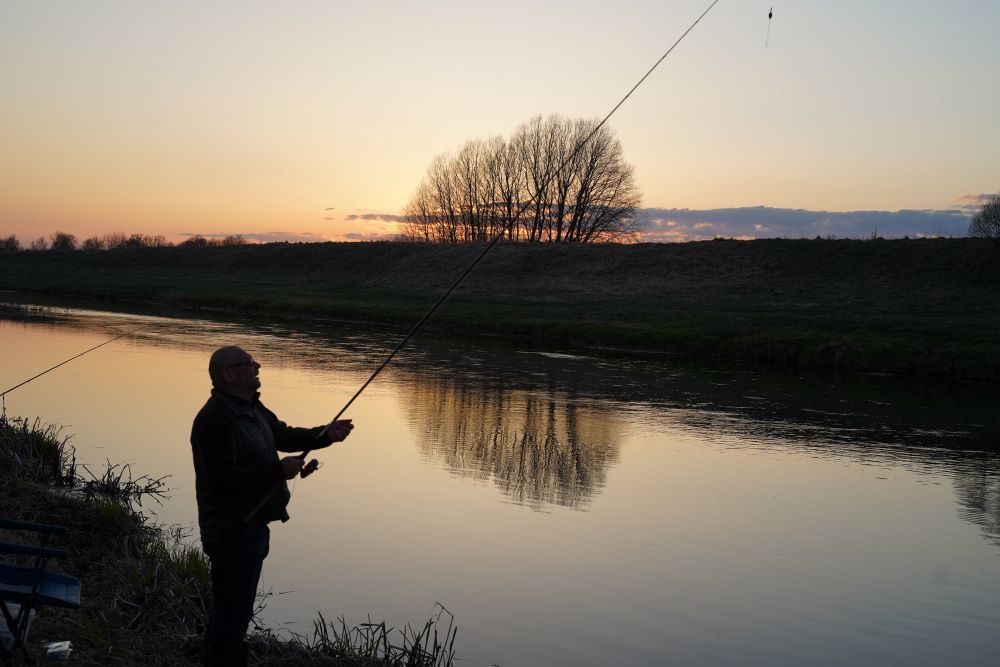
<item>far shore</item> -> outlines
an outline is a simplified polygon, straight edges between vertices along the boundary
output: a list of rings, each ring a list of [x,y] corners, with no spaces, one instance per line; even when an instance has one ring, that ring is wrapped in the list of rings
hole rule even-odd
[[[497,336],[565,348],[604,348],[627,354],[673,354],[791,368],[883,373],[933,380],[1000,382],[1000,253],[995,245],[981,239],[857,240],[724,240],[677,244],[599,245],[499,244],[433,318],[424,336]],[[198,248],[178,247],[136,248],[105,251],[25,251],[0,253],[0,288],[29,297],[101,299],[112,310],[115,303],[146,304],[264,318],[328,319],[383,323],[406,332],[454,280],[482,247],[387,243],[272,244]]]

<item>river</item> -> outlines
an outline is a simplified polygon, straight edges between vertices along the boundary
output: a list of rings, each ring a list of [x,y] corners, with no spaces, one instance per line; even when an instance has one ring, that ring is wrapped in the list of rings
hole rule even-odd
[[[271,593],[263,616],[271,626],[308,634],[317,610],[329,619],[422,625],[439,601],[456,617],[458,654],[468,665],[715,665],[998,664],[1000,656],[1000,459],[995,389],[924,386],[863,377],[834,381],[673,361],[578,355],[485,342],[417,338],[346,413],[357,425],[349,440],[317,453],[325,467],[294,484],[289,523],[275,526],[262,584]],[[399,339],[396,331],[340,324],[254,324],[52,307],[37,312],[0,314],[0,390],[131,328],[138,332],[92,352],[7,395],[6,413],[62,425],[81,462],[100,470],[106,461],[131,464],[136,474],[167,477],[171,498],[150,508],[161,522],[182,525],[196,540],[196,514],[189,437],[191,420],[208,396],[207,356],[220,344],[240,344],[261,363],[262,400],[289,424],[311,426],[328,422]]]

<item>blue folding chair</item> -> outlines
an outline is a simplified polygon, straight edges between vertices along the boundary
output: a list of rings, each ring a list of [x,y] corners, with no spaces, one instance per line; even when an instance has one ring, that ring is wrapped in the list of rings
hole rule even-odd
[[[41,546],[0,542],[0,554],[19,557],[21,562],[33,561],[32,565],[0,563],[0,612],[8,630],[0,638],[0,653],[6,666],[14,666],[21,656],[29,664],[33,663],[27,649],[27,637],[36,608],[47,606],[75,609],[80,607],[80,580],[67,575],[46,570],[49,558],[66,558],[67,551],[44,546],[52,535],[66,535],[65,527],[6,519],[0,519],[0,529],[33,532],[41,535]]]

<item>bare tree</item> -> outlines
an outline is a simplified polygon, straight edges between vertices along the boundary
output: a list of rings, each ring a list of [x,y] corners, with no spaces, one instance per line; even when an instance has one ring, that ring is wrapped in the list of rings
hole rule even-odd
[[[970,223],[968,232],[970,236],[975,237],[988,238],[1000,244],[1000,193],[990,197],[983,205],[979,212],[974,215]]]
[[[556,125],[559,121],[558,116],[550,116],[547,121],[538,116],[519,127],[511,141],[515,151],[521,155],[525,178],[525,188],[519,195],[525,201],[519,205],[519,209],[527,205],[527,217],[519,221],[523,228],[524,240],[531,242],[546,240],[543,235],[546,224],[547,204],[558,157],[554,144],[560,131]]]
[[[517,240],[520,226],[517,217],[520,206],[520,197],[525,188],[525,178],[523,156],[501,137],[496,137],[490,141],[484,162],[484,166],[493,185],[493,206],[496,216],[496,224],[507,231],[507,238]]]
[[[406,218],[402,238],[409,240],[442,243],[459,243],[460,208],[456,182],[452,175],[451,156],[441,155],[436,157],[428,168],[427,175],[403,211]]]
[[[0,251],[17,251],[21,248],[19,240],[13,234],[5,238],[0,238]]]
[[[95,236],[85,239],[82,245],[82,250],[91,251],[102,250],[106,248],[105,242],[102,238]]]
[[[404,209],[404,220],[398,239],[402,241],[415,242],[431,242],[436,240],[437,213],[434,206],[432,189],[425,181],[417,189]]]
[[[168,246],[169,244],[163,235],[149,235],[138,233],[133,233],[124,240],[122,247],[133,248],[160,247]]]
[[[210,240],[199,234],[194,234],[178,244],[180,247],[206,247],[212,244]]]
[[[36,251],[43,251],[48,249],[48,241],[43,237],[39,237],[39,238],[31,242],[29,249]]]
[[[567,167],[572,170],[571,185],[571,202],[563,235],[564,240],[573,242],[610,241],[624,239],[632,233],[635,222],[634,212],[640,201],[640,195],[634,183],[633,169],[622,163],[620,143],[610,133],[598,132],[587,142]],[[593,129],[592,123],[582,123],[575,128],[574,139],[586,137]]]
[[[56,250],[75,250],[77,246],[77,239],[75,235],[59,231],[57,231],[51,235],[51,249]]]
[[[103,238],[104,244],[107,249],[112,250],[124,247],[128,238],[128,236],[123,232],[111,232],[104,235]]]
[[[520,126],[509,141],[499,138],[469,141],[454,155],[440,155],[433,160],[424,178],[403,211],[406,220],[401,236],[403,240],[448,243],[489,240],[502,233],[507,239],[531,242],[588,242],[620,240],[630,236],[641,197],[634,183],[634,167],[624,160],[621,144],[606,127],[596,131],[596,120],[571,121],[558,116],[538,117]]]
[[[177,245],[184,247],[207,247],[230,246],[238,246],[250,244],[246,238],[241,235],[230,235],[220,238],[207,238],[199,234],[194,234]]]

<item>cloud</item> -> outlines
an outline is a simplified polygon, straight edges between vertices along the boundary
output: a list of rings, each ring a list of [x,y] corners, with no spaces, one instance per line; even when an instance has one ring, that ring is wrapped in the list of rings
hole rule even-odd
[[[329,236],[325,234],[309,232],[286,232],[274,231],[276,232],[243,234],[244,238],[255,240],[265,243],[278,242],[325,242],[330,240]]]
[[[965,236],[969,221],[969,214],[963,210],[922,210],[834,212],[775,208],[757,206],[751,207],[703,210],[648,208],[640,210],[636,227],[641,242],[658,242],[700,240],[721,237],[745,239],[760,238],[812,238],[816,236],[844,238],[866,238],[874,234],[888,238],[908,236]]]
[[[403,222],[406,220],[406,216],[396,214],[380,213],[367,213],[363,214],[349,214],[343,217],[346,220],[361,220],[372,221],[395,222]]]
[[[364,233],[351,232],[343,235],[343,238],[349,241],[389,241],[394,239],[396,235],[392,234]]]
[[[186,237],[201,236],[208,238],[224,238],[228,236],[239,236],[249,241],[262,243],[285,242],[304,242],[308,243],[325,242],[331,240],[327,234],[308,232],[291,232],[275,231],[273,232],[249,232],[245,233],[237,232],[197,233],[183,232],[178,234]]]
[[[679,242],[710,239],[718,237],[742,239],[767,238],[813,238],[817,236],[840,238],[867,238],[875,234],[887,238],[942,236],[965,236],[971,216],[992,194],[968,194],[955,197],[957,208],[945,210],[858,211],[836,212],[775,208],[762,206],[697,210],[689,209],[646,208],[639,210],[636,223],[637,240],[641,242]],[[284,231],[239,233],[230,232],[200,233],[204,237],[219,238],[237,234],[250,241],[264,243],[280,242],[375,241],[392,240],[395,236],[390,225],[380,231],[339,233],[333,230],[325,232],[288,232]],[[349,213],[341,218],[328,217],[324,220],[363,221],[393,223],[403,222],[406,218],[402,214],[376,213]],[[187,237],[196,235],[188,232],[178,234]]]
[[[958,205],[959,209],[971,215],[976,213],[990,198],[997,196],[997,194],[983,193],[981,194],[968,194],[957,196],[954,201]]]

